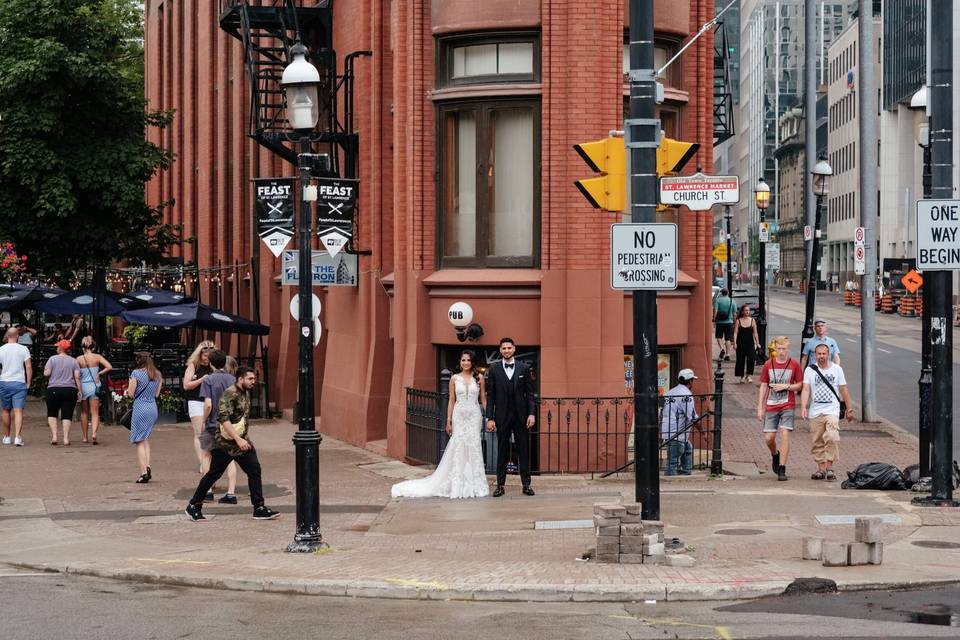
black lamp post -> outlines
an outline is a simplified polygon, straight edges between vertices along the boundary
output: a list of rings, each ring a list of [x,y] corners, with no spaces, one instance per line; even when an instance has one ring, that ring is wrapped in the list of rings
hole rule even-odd
[[[767,345],[766,338],[767,317],[766,298],[766,242],[770,241],[768,235],[765,241],[763,237],[760,238],[761,247],[760,254],[759,306],[758,331],[760,343],[766,352]],[[770,203],[770,189],[767,183],[761,178],[754,190],[755,202],[759,212],[759,220],[761,229],[765,223],[765,212]]]
[[[299,254],[299,340],[298,429],[293,438],[296,456],[296,507],[297,527],[294,540],[287,548],[287,552],[311,552],[325,546],[319,526],[319,445],[322,439],[316,429],[313,391],[314,385],[314,370],[312,300],[312,245],[311,238],[312,208],[310,203],[316,200],[316,194],[310,192],[312,158],[310,137],[319,119],[318,90],[320,79],[318,69],[305,59],[309,50],[298,42],[289,50],[293,60],[283,71],[281,83],[285,91],[287,118],[290,125],[297,135],[301,198],[299,210],[298,244]]]
[[[726,205],[724,217],[726,228],[726,276],[727,290],[732,300],[733,297],[733,285],[732,262],[732,251],[731,228],[732,215],[730,205]]]
[[[814,335],[814,315],[817,279],[817,266],[819,262],[819,240],[822,215],[822,200],[829,192],[828,181],[833,172],[825,157],[821,157],[811,171],[812,177],[812,190],[816,197],[815,220],[812,241],[812,248],[808,273],[808,279],[806,297],[805,324],[802,332],[801,349],[802,354],[806,344]]]

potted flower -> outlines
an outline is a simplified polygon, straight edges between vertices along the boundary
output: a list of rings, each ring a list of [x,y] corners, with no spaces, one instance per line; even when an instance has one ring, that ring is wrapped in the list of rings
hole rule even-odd
[[[184,401],[182,395],[168,389],[163,389],[156,400],[158,411],[158,424],[173,424],[177,422],[180,414],[184,406]]]
[[[112,404],[111,420],[113,424],[119,424],[120,419],[124,414],[128,408],[132,405],[133,399],[126,396],[125,394],[112,390],[110,393]]]
[[[13,244],[9,242],[5,242],[0,245],[0,276],[4,280],[8,282],[12,281],[18,275],[26,271],[27,265],[27,255],[18,255]]]

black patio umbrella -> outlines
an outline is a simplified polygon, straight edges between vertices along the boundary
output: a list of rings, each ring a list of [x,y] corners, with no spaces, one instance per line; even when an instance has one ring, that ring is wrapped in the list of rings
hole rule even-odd
[[[75,291],[65,292],[54,298],[36,302],[33,307],[44,313],[63,315],[76,315],[115,316],[119,315],[125,310],[142,306],[137,300],[126,295],[108,291],[103,291],[102,308],[97,309],[95,304],[96,294],[92,287],[88,286]]]
[[[205,330],[252,335],[268,335],[269,327],[250,320],[194,301],[187,303],[142,309],[124,311],[120,316],[127,322],[133,324],[179,328],[194,327]]]
[[[65,293],[62,289],[46,287],[38,285],[16,284],[0,287],[0,311],[16,311],[33,308],[34,303],[55,298]]]
[[[146,307],[152,307],[181,304],[185,303],[194,302],[194,298],[181,293],[159,288],[146,288],[127,293],[126,296],[132,298],[136,301],[137,308]]]

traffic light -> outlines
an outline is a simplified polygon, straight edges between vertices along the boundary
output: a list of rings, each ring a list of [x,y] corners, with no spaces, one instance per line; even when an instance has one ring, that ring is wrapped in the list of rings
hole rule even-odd
[[[678,173],[696,153],[700,147],[698,143],[685,142],[663,137],[657,149],[657,175],[661,176]]]
[[[626,209],[626,158],[623,138],[610,137],[601,140],[575,145],[574,148],[592,170],[601,173],[600,177],[590,178],[576,181],[575,185],[587,199],[593,207],[603,210],[621,212]]]
[[[675,140],[667,137],[662,137],[656,153],[658,178],[666,175],[678,173],[696,153],[699,148],[699,144]],[[659,203],[656,208],[657,212],[667,211],[672,207]]]

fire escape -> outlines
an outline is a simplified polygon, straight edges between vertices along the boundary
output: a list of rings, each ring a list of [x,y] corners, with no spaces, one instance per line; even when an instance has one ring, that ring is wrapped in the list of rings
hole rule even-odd
[[[722,21],[715,33],[714,44],[713,86],[714,93],[713,106],[713,121],[714,147],[734,136],[733,105],[733,98],[730,75],[728,45]]]
[[[333,47],[333,27],[332,0],[317,0],[310,6],[299,6],[295,0],[220,0],[220,28],[243,43],[245,65],[250,84],[249,136],[266,148],[296,165],[297,152],[292,145],[286,121],[284,95],[280,82],[283,71],[291,60],[289,53],[291,46],[298,40],[309,49],[308,59],[320,71],[321,81],[319,89],[320,119],[312,139],[315,149],[329,157],[329,175],[350,178],[357,178],[358,135],[353,128],[353,67],[357,57],[371,55],[369,51],[352,52],[345,57],[343,74],[337,74],[337,54]]]

